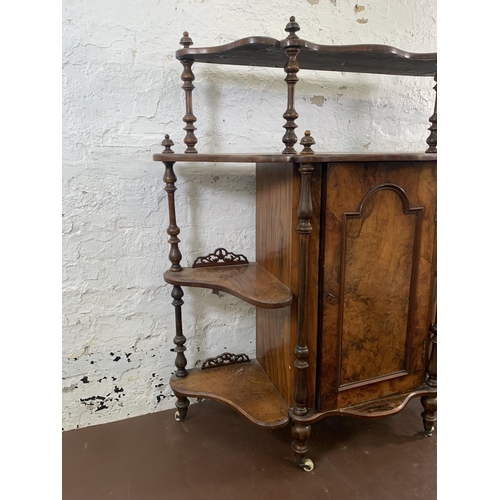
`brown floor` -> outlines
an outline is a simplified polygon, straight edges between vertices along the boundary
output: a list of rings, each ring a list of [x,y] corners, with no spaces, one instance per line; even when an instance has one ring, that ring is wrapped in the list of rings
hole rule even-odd
[[[309,457],[315,462],[314,471],[307,473],[296,466],[290,447],[290,427],[270,432],[252,425],[233,410],[219,403],[208,401],[191,405],[186,420],[181,423],[175,422],[173,410],[63,433],[63,500],[93,499],[154,500],[158,499],[279,500],[284,499],[387,500],[436,499],[436,432],[432,438],[424,438],[420,416],[422,409],[418,399],[410,402],[406,409],[392,417],[371,420],[336,417],[325,418],[312,426]]]

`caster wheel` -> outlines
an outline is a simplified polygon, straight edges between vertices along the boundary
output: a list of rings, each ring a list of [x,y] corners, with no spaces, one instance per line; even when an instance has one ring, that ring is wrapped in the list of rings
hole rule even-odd
[[[306,459],[301,463],[299,464],[302,469],[306,472],[309,472],[313,470],[314,468],[314,464],[312,460],[310,459]]]
[[[198,398],[195,400],[199,403],[203,402],[204,401],[203,398]]]
[[[434,431],[434,427],[431,428],[431,429],[427,431],[426,429],[424,432],[425,436],[428,437],[432,437]]]
[[[178,422],[180,422],[184,420],[184,416],[183,418],[178,411],[175,414],[175,420]]]

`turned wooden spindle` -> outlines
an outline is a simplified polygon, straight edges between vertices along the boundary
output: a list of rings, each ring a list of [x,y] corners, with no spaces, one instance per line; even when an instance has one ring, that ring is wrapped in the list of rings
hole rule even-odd
[[[171,263],[170,271],[175,272],[183,271],[180,263],[182,256],[178,246],[180,240],[178,237],[180,230],[176,222],[176,215],[174,194],[176,190],[175,182],[177,181],[173,167],[175,162],[163,162],[165,166],[165,173],[163,179],[166,185],[165,190],[168,196],[169,224],[167,231],[169,238],[168,242],[170,245],[169,259]]]
[[[298,114],[294,107],[294,99],[295,85],[298,80],[297,74],[299,70],[299,66],[297,60],[297,56],[301,50],[296,46],[287,46],[284,50],[288,58],[284,68],[286,75],[285,81],[287,84],[287,109],[283,115],[286,122],[283,126],[286,131],[282,139],[282,141],[286,146],[282,153],[285,154],[297,154],[294,145],[297,141],[297,137],[294,130],[297,126],[295,121],[298,117]],[[296,32],[300,30],[300,26],[295,21],[295,17],[291,15],[290,20],[285,29],[289,34],[285,40],[291,40],[298,39]]]
[[[185,368],[187,364],[187,360],[184,353],[186,349],[185,344],[187,338],[183,335],[182,316],[181,308],[184,303],[182,299],[184,294],[180,286],[174,286],[171,295],[173,299],[172,304],[175,309],[175,316],[176,334],[174,338],[174,352],[176,352],[175,366],[176,366],[175,376],[179,378],[183,378],[187,376],[187,371]],[[186,416],[190,402],[187,398],[179,394],[175,394],[177,398],[175,405],[176,405],[177,411],[174,418],[178,421],[183,421]]]
[[[315,144],[315,140],[314,139],[311,135],[311,131],[307,130],[306,129],[304,137],[301,139],[300,144],[303,146],[303,150],[299,153],[302,155],[308,155],[316,153],[312,150],[311,146]]]
[[[175,373],[176,377],[185,377],[187,374],[186,368],[187,362],[185,355],[184,356],[186,338],[183,334],[182,319],[182,313],[181,308],[184,303],[182,299],[184,294],[180,286],[174,286],[171,295],[173,299],[172,304],[175,309],[175,314],[176,334],[174,338],[174,342],[175,346],[174,350],[176,353],[175,365],[177,369]]]
[[[301,190],[297,213],[299,220],[297,228],[299,235],[299,280],[298,303],[298,338],[294,353],[296,357],[294,365],[297,369],[297,375],[295,391],[295,404],[292,411],[292,417],[303,417],[308,413],[307,404],[308,393],[307,388],[307,369],[309,365],[309,350],[307,345],[308,331],[307,313],[309,242],[310,234],[312,230],[311,220],[313,213],[311,190],[311,177],[314,170],[313,164],[308,163],[300,165],[299,169],[301,176]],[[310,434],[310,426],[295,419],[292,431],[293,442],[292,449],[300,466],[307,470],[312,470],[308,467],[313,463],[308,459],[306,464],[305,454],[307,453],[307,440]]]
[[[431,124],[429,128],[430,134],[426,141],[429,147],[425,152],[428,153],[437,153],[437,73],[434,77],[434,81],[436,82],[435,86],[433,87],[436,93],[435,99],[434,114],[428,119]]]
[[[170,245],[169,259],[171,262],[170,272],[179,272],[183,270],[180,264],[182,256],[178,246],[180,242],[178,235],[180,231],[176,221],[175,203],[174,194],[176,190],[175,184],[177,180],[173,168],[174,162],[163,162],[165,166],[165,173],[163,179],[166,185],[165,190],[168,196],[169,226],[167,230],[169,237],[168,241]],[[175,376],[180,378],[187,377],[187,372],[186,367],[187,361],[184,353],[186,338],[183,334],[182,317],[182,313],[181,309],[184,302],[182,298],[184,294],[182,288],[174,285],[171,293],[172,303],[175,309],[175,317],[176,333],[174,340],[176,356],[175,363],[176,369]],[[177,395],[176,406],[178,410],[175,416],[176,420],[181,421],[186,417],[187,409],[189,405],[189,400],[183,396]],[[167,133],[162,143],[165,148],[162,154],[174,154],[171,148],[174,144]]]
[[[184,83],[182,87],[185,91],[186,109],[186,113],[182,120],[187,124],[184,128],[186,135],[184,141],[187,147],[184,153],[195,153],[199,152],[194,147],[198,141],[194,133],[196,129],[194,123],[197,119],[193,113],[192,92],[195,88],[192,82],[194,81],[195,77],[191,69],[192,68],[193,60],[188,58],[181,58],[180,60],[183,66],[183,71],[181,75],[181,78]],[[193,44],[192,40],[189,36],[189,32],[185,31],[180,41],[181,45],[186,48]]]
[[[431,350],[429,358],[428,358],[426,370],[428,375],[425,384],[430,387],[437,388],[437,324],[433,324],[430,328],[432,335],[430,339],[431,345]],[[424,410],[421,414],[423,422],[425,433],[427,436],[431,436],[434,430],[434,425],[437,419],[437,398],[433,396],[425,396],[420,399]]]

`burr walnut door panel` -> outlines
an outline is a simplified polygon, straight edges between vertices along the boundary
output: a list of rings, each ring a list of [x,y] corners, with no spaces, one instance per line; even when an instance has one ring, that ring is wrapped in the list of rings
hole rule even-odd
[[[428,334],[431,294],[432,265],[435,231],[436,207],[436,162],[376,162],[372,163],[330,164],[326,168],[324,226],[324,242],[322,251],[323,286],[320,306],[322,315],[319,407],[324,410],[347,406],[392,393],[417,387],[424,382],[425,374],[424,348]]]

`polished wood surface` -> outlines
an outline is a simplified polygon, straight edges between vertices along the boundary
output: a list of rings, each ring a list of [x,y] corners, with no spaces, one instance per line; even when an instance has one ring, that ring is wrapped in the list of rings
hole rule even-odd
[[[308,69],[316,70],[380,74],[414,76],[432,76],[436,73],[437,59],[437,53],[411,53],[388,45],[372,44],[344,45],[324,45],[311,42],[300,38],[279,40],[270,37],[252,36],[219,46],[181,49],[176,52],[176,59],[190,59],[195,62],[231,65],[238,65],[283,68],[288,60],[284,50],[289,47],[300,47],[300,54],[298,61],[301,70]]]
[[[437,154],[418,152],[404,152],[400,153],[388,152],[380,152],[368,153],[364,152],[342,153],[333,153],[315,152],[314,155],[287,155],[276,153],[250,153],[246,154],[234,153],[227,153],[205,154],[204,153],[192,154],[175,153],[166,155],[162,153],[153,155],[153,161],[183,162],[232,163],[288,163],[292,165],[296,163],[311,162],[315,163],[346,162],[369,162],[381,161],[388,162],[411,161],[437,161]]]
[[[222,402],[231,406],[254,424],[271,429],[282,427],[289,423],[288,406],[282,398],[257,361],[253,359],[250,363],[238,364],[205,370],[194,369],[188,370],[188,376],[184,378],[178,378],[174,375],[170,380],[171,387],[175,394],[180,396],[211,399]]]
[[[341,318],[340,322],[341,340],[340,386],[344,387],[379,377],[404,372],[406,368],[406,341],[410,312],[409,307],[413,302],[411,295],[411,286],[414,282],[417,269],[417,257],[422,207],[411,208],[406,193],[392,184],[383,184],[370,191],[363,200],[359,212],[344,213],[342,222],[344,227],[342,243],[341,266],[343,270],[341,282]]]
[[[327,193],[325,218],[324,283],[322,302],[323,319],[320,384],[321,411],[348,406],[392,393],[399,392],[422,385],[425,378],[424,343],[427,339],[430,318],[429,297],[432,293],[431,287],[436,208],[436,162],[419,163],[404,162],[397,164],[375,163],[330,164],[326,176]]]
[[[299,292],[299,233],[295,230],[299,221],[296,211],[299,203],[301,182],[298,165],[284,164],[259,163],[256,167],[256,261],[292,290],[294,298],[291,308],[271,310],[257,309],[256,315],[257,357],[265,370],[291,408],[294,404],[294,393],[297,375],[294,365],[295,357],[293,351],[298,339],[298,303],[297,299]],[[308,285],[310,292],[307,297],[308,314],[307,318],[308,324],[307,344],[309,352],[309,365],[307,379],[307,407],[314,407],[316,386],[317,323],[318,264],[320,232],[321,182],[321,165],[315,165],[311,180],[311,192],[313,207],[313,214],[311,220],[312,229],[309,246]]]
[[[413,398],[432,398],[436,396],[437,390],[424,385],[413,389],[399,392],[391,393],[390,395],[382,397],[375,397],[368,401],[361,403],[346,406],[332,410],[311,412],[304,417],[299,418],[302,422],[312,424],[326,417],[335,416],[345,416],[363,418],[379,418],[394,415],[402,411]]]
[[[255,306],[265,308],[279,308],[289,306],[292,301],[292,292],[274,276],[257,263],[219,267],[217,266],[209,267],[186,268],[176,273],[169,271],[164,272],[164,278],[167,283],[174,285],[207,288],[222,291],[235,296]]]

